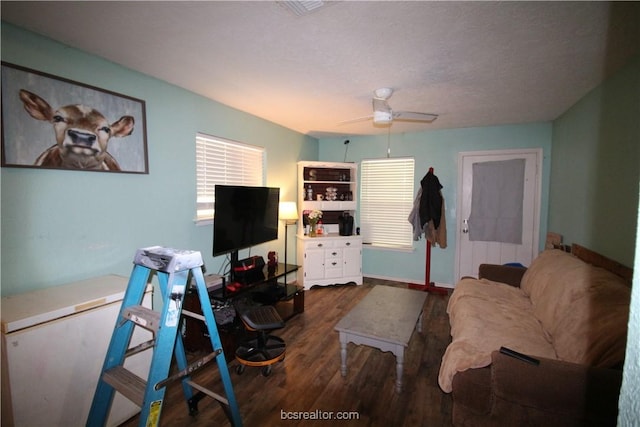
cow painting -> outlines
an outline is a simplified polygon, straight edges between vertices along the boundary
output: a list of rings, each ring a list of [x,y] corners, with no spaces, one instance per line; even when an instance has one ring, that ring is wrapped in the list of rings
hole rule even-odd
[[[21,88],[19,95],[25,109],[32,118],[48,122],[52,124],[55,136],[55,144],[41,153],[35,161],[34,165],[49,168],[60,168],[111,171],[120,171],[121,169],[115,158],[107,152],[108,141],[112,138],[122,138],[132,134],[134,127],[134,118],[129,115],[122,116],[116,121],[111,123],[96,109],[81,104],[62,106],[54,109],[42,97]]]

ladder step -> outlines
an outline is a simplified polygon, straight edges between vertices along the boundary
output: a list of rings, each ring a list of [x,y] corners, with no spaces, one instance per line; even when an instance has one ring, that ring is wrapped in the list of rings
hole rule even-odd
[[[133,322],[146,329],[151,330],[155,334],[158,330],[160,323],[160,313],[151,309],[141,306],[131,306],[123,309],[123,316],[124,318]]]
[[[103,380],[127,398],[137,405],[143,407],[146,384],[146,381],[137,375],[121,366],[117,366],[103,373]]]
[[[146,350],[153,347],[156,341],[157,340],[154,339],[147,341],[140,344],[134,347],[128,349],[125,353],[125,357],[129,357]]]

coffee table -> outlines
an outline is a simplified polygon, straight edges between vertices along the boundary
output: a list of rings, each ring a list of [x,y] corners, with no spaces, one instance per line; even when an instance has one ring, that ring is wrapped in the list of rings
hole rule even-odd
[[[341,373],[343,377],[347,375],[347,344],[351,342],[357,345],[365,345],[377,348],[385,352],[390,351],[395,355],[397,376],[396,381],[396,389],[399,393],[402,389],[402,382],[404,359],[404,352],[415,328],[421,333],[422,329],[423,306],[428,295],[422,291],[379,285],[373,288],[348,314],[339,321],[335,328],[339,333],[341,348]]]

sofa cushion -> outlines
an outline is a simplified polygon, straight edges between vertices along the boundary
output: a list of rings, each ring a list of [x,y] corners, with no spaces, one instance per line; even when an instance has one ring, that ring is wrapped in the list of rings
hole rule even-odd
[[[630,290],[621,278],[607,271],[592,266],[567,253],[557,250],[550,250],[539,255],[525,274],[522,281],[522,289],[531,299],[534,314],[540,321],[544,329],[552,339],[558,358],[570,362],[602,367],[611,367],[621,362],[624,357],[630,295]]]
[[[447,348],[443,357],[439,377],[439,383],[444,392],[451,392],[453,375],[471,368],[487,367],[491,362],[491,352],[504,346],[529,355],[552,358],[557,358],[550,340],[533,314],[533,308],[528,297],[518,288],[503,284],[486,280],[464,279],[458,283],[450,298],[447,311],[450,319],[452,342]]]
[[[553,249],[544,251],[537,256],[523,275],[520,286],[524,293],[529,296],[534,304],[537,299],[543,296],[547,287],[553,285],[553,280],[566,269],[571,268],[576,268],[582,261],[569,254],[560,250]]]

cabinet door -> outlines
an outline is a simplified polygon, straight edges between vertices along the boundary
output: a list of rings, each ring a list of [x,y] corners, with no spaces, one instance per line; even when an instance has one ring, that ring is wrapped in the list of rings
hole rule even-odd
[[[304,277],[306,280],[323,279],[324,277],[324,272],[325,268],[324,264],[325,260],[325,249],[306,249],[304,256]]]
[[[348,248],[344,248],[343,252],[344,266],[344,270],[343,274],[347,277],[352,276],[357,276],[361,274],[361,247],[350,247]]]

